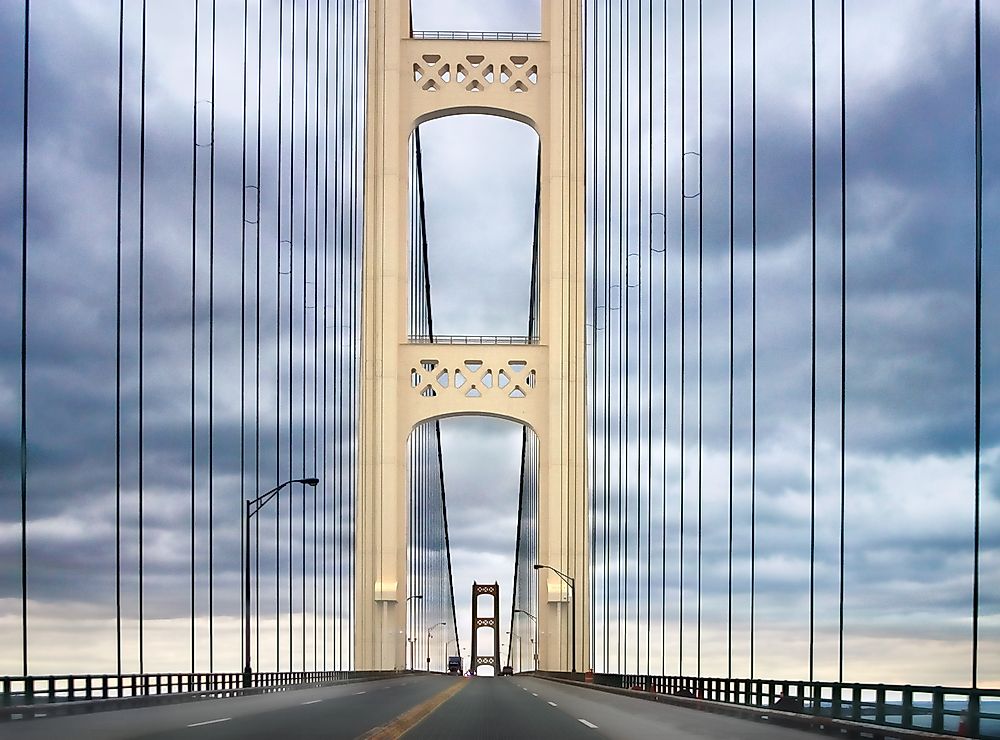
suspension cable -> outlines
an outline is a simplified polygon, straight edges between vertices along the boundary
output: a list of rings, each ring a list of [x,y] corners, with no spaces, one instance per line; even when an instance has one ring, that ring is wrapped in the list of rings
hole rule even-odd
[[[196,363],[197,331],[197,308],[198,172],[199,148],[198,135],[199,49],[200,5],[199,0],[195,0],[194,9],[193,81],[192,100],[192,165],[191,230],[190,359],[190,457],[191,463],[189,480],[190,486],[189,496],[190,522],[189,548],[190,604],[190,669],[192,673],[196,670],[196,476],[197,463],[196,440],[196,394],[197,386]]]
[[[728,604],[727,627],[727,677],[732,679],[733,643],[733,564],[734,464],[734,406],[735,298],[735,90],[735,0],[730,0],[729,108],[729,254],[729,397],[728,516]]]
[[[124,99],[124,0],[120,0],[119,11],[118,98],[116,228],[116,358],[115,384],[116,388],[115,417],[115,549],[116,574],[115,578],[116,630],[116,663],[117,675],[121,677],[123,666],[122,630],[122,550],[121,535],[122,513],[122,356],[122,307],[123,207],[123,121]]]
[[[841,0],[840,15],[840,53],[841,70],[840,89],[841,117],[840,122],[841,188],[841,281],[840,308],[841,312],[840,423],[840,533],[839,548],[840,564],[838,631],[838,681],[842,683],[844,679],[844,610],[845,576],[846,486],[846,441],[847,337],[846,295],[847,283],[847,211],[846,106],[846,0]]]
[[[21,549],[21,601],[22,669],[23,675],[28,676],[28,618],[27,611],[28,595],[27,499],[28,454],[27,449],[27,338],[28,316],[28,235],[29,153],[30,5],[30,0],[25,0],[24,20],[23,61],[22,153],[21,276],[20,377],[20,461]]]
[[[751,517],[751,535],[749,653],[749,676],[752,680],[755,676],[756,578],[756,454],[757,432],[757,224],[757,7],[756,0],[752,0],[752,20],[751,24],[752,50],[751,72],[752,78],[752,130],[751,134],[752,144],[751,216],[752,228],[751,263],[751,445],[751,474],[750,495]]]
[[[138,294],[139,298],[138,313],[138,564],[139,586],[138,602],[139,608],[138,622],[139,638],[139,673],[144,673],[145,662],[144,619],[144,454],[144,421],[145,405],[144,382],[144,349],[145,263],[145,221],[146,91],[147,23],[147,2],[143,0],[142,15],[140,120],[140,158],[138,262],[139,266]]]
[[[816,283],[817,269],[817,138],[816,81],[816,1],[812,0],[811,7],[811,222],[812,250],[811,273],[811,401],[810,424],[810,551],[809,604],[809,680],[813,681],[815,677],[815,564],[816,522],[816,455],[817,341],[817,287]]]
[[[982,263],[983,241],[983,156],[982,91],[982,13],[981,0],[976,0],[975,9],[975,226],[976,233],[975,258],[976,303],[975,310],[975,454],[974,553],[974,562],[972,648],[972,688],[978,687],[979,658],[980,572],[981,517],[982,379]]]
[[[212,1],[211,103],[210,137],[209,230],[209,357],[208,382],[208,560],[209,671],[214,672],[214,480],[215,476],[214,459],[214,439],[215,435],[214,416],[215,334],[215,230],[216,152],[215,144],[216,128],[216,58],[217,36],[217,0]]]

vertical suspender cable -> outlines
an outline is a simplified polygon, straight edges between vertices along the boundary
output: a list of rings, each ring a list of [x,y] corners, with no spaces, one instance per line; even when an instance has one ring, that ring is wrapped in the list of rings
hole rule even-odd
[[[241,158],[241,179],[240,268],[241,272],[240,303],[240,443],[239,447],[240,467],[240,494],[239,499],[241,522],[241,567],[245,560],[245,549],[248,545],[243,534],[246,524],[241,520],[245,515],[245,508],[242,504],[246,497],[246,328],[247,292],[246,288],[247,270],[246,250],[247,246],[246,232],[247,222],[246,196],[247,192],[247,100],[248,86],[247,82],[248,66],[247,62],[249,25],[248,21],[249,1],[244,0],[243,14],[242,83]],[[241,600],[241,622],[250,616],[243,612],[244,606]],[[241,643],[241,655],[246,647]],[[241,631],[241,641],[245,639]],[[246,577],[242,574],[241,582]]]
[[[636,404],[637,429],[636,492],[636,624],[636,674],[641,673],[640,662],[642,635],[640,624],[640,613],[642,605],[641,580],[643,564],[642,555],[642,466],[642,416],[641,405],[644,377],[643,369],[642,322],[643,315],[642,306],[643,293],[642,286],[642,197],[642,156],[637,152],[635,179],[637,202],[636,218],[637,230],[636,248],[637,260],[637,340],[637,381]],[[643,64],[642,13],[641,3],[637,3],[637,53],[638,61],[637,85],[638,117],[636,146],[641,146],[643,99]],[[632,251],[629,250],[629,265]]]
[[[641,555],[642,544],[642,487],[643,481],[641,477],[642,463],[642,405],[643,383],[648,381],[648,373],[644,379],[642,338],[643,330],[643,296],[642,273],[643,262],[642,235],[643,231],[642,206],[643,199],[642,189],[643,161],[640,153],[637,157],[636,176],[637,208],[637,260],[638,264],[637,283],[637,382],[636,405],[637,427],[637,453],[636,500],[637,542],[636,593],[637,597],[636,614],[636,673],[641,673],[640,664],[640,655],[643,631],[640,626],[640,613],[642,602],[641,581],[643,562]],[[641,146],[642,137],[643,101],[643,37],[641,4],[637,5],[638,76],[637,97],[638,101],[637,148]],[[648,645],[648,619],[646,632]],[[645,569],[648,574],[648,561]],[[648,548],[646,556],[648,560]]]
[[[350,242],[349,264],[350,268],[349,289],[351,315],[350,322],[350,351],[348,397],[352,409],[356,407],[358,359],[357,354],[359,308],[358,303],[358,241],[357,237],[359,225],[356,211],[353,207],[349,212]],[[354,66],[359,57],[359,24],[352,5],[348,4],[352,11],[349,16],[352,38],[349,47],[349,63],[347,67],[351,75],[350,95],[345,106],[351,117],[350,130],[350,168],[352,197],[358,193],[359,161],[357,154],[357,110],[355,109],[358,77]],[[356,606],[353,597],[356,582],[354,545],[356,541],[354,522],[356,502],[353,488],[348,497],[348,520],[351,524],[348,552],[349,560],[347,569],[349,586],[348,592],[353,596],[348,599],[348,632],[353,628],[356,617]],[[352,429],[351,437],[349,473],[353,481],[357,467],[358,435]],[[355,655],[353,642],[348,641],[348,664],[352,664]],[[363,17],[367,17],[368,4],[366,0],[361,11]],[[362,156],[361,165],[365,162]]]
[[[647,530],[646,597],[646,673],[651,675],[652,613],[651,605],[652,599],[652,499],[653,495],[652,474],[653,442],[652,430],[653,344],[653,297],[652,260],[653,251],[652,216],[647,218],[647,245],[649,284],[647,292],[647,374],[646,402],[647,410],[646,511]],[[647,209],[652,210],[653,188],[653,20],[652,12],[653,4],[651,0],[647,4],[647,56],[649,67],[649,73],[647,77],[647,104],[648,108],[647,133]]]
[[[735,313],[734,303],[735,293],[734,269],[735,265],[735,187],[734,183],[735,169],[735,100],[734,96],[735,62],[734,58],[735,44],[735,0],[730,0],[730,78],[729,83],[730,103],[729,182],[730,186],[729,201],[729,279],[729,399],[728,520],[728,606],[727,629],[727,677],[732,679],[732,655],[733,638],[732,627],[733,605],[733,484],[734,421],[734,367],[735,335],[734,327]]]
[[[666,675],[666,620],[667,522],[668,479],[668,410],[669,352],[668,348],[669,328],[669,285],[668,214],[669,151],[665,134],[662,152],[662,169],[663,175],[661,201],[663,224],[663,267],[662,271],[663,291],[662,318],[662,365],[663,369],[662,396],[662,448],[661,553],[661,654],[660,673]],[[663,52],[662,88],[663,102],[662,116],[664,135],[669,128],[668,109],[669,88],[668,73],[668,8],[664,3],[662,24]]]
[[[283,205],[282,201],[284,180],[283,155],[284,121],[283,89],[284,67],[284,0],[280,0],[278,9],[279,17],[278,31],[279,39],[278,70],[278,129],[277,142],[278,148],[276,174],[277,179],[276,210],[277,221],[276,244],[276,269],[275,378],[276,399],[275,412],[275,486],[281,483],[281,411],[282,407],[281,382],[282,279],[281,260],[283,216]],[[275,652],[276,657],[275,670],[280,671],[281,659],[280,558],[280,499],[276,502],[275,511]],[[289,248],[289,260],[292,252]]]
[[[344,568],[345,559],[348,565],[352,562],[349,533],[345,532],[344,448],[348,448],[343,402],[351,397],[343,392],[344,380],[344,316],[345,296],[344,283],[351,284],[345,276],[349,275],[344,245],[346,216],[343,206],[345,177],[343,155],[345,98],[342,92],[345,82],[343,71],[344,52],[341,42],[344,31],[344,5],[338,0],[335,25],[336,51],[337,56],[334,88],[337,92],[333,169],[336,174],[334,200],[338,204],[337,213],[335,268],[334,283],[337,287],[337,298],[334,323],[337,348],[334,366],[335,403],[334,408],[338,453],[335,458],[335,479],[337,483],[337,517],[338,525],[335,529],[334,550],[341,558],[338,562],[334,606],[338,628],[334,649],[338,670],[343,666],[344,621],[341,615],[344,607],[343,579],[347,573]],[[347,596],[348,612],[353,599],[353,594]],[[347,558],[341,557],[346,543]],[[346,385],[350,385],[349,372]],[[348,490],[348,509],[350,497]]]
[[[361,308],[359,300],[361,259],[361,246],[363,218],[357,216],[354,220],[352,245],[354,258],[352,277],[355,335],[359,334]],[[359,40],[360,31],[366,27],[364,19],[367,18],[369,0],[364,0],[360,21],[352,14],[352,54],[350,66],[352,83],[351,101],[357,100],[358,76],[356,70],[363,57],[361,55],[365,50],[360,47]],[[359,117],[352,104],[352,137],[351,148],[353,163],[353,188],[355,192],[363,192],[363,178],[365,158],[358,156],[358,142]],[[355,351],[352,356],[354,365],[352,375],[356,388],[359,369],[359,352]],[[357,447],[356,442],[353,464],[357,465]]]
[[[751,268],[751,429],[751,513],[750,616],[749,675],[752,680],[755,676],[756,559],[756,444],[757,432],[756,428],[757,416],[757,50],[757,36],[756,32],[757,18],[756,0],[752,0],[752,60],[751,64],[752,86],[752,146],[751,217],[752,223]]]
[[[192,159],[191,240],[191,286],[190,307],[191,313],[190,336],[191,341],[190,364],[190,489],[189,493],[190,523],[189,550],[190,592],[190,671],[195,672],[196,648],[195,581],[196,533],[195,529],[196,517],[196,377],[197,303],[197,209],[198,187],[198,108],[199,104],[198,95],[199,13],[199,0],[195,0],[194,11],[194,49],[192,106]]]
[[[981,420],[982,398],[982,251],[983,229],[983,148],[982,111],[982,54],[981,31],[982,20],[981,0],[976,0],[975,11],[975,176],[976,183],[975,204],[976,243],[975,250],[976,269],[975,386],[975,497],[973,611],[972,659],[972,687],[978,687],[980,587],[981,470]]]
[[[288,457],[287,478],[291,479],[294,474],[294,365],[293,361],[294,345],[294,270],[295,266],[294,247],[295,217],[296,87],[296,51],[297,43],[296,4],[293,0],[291,4],[290,95],[289,148],[289,276],[287,321],[288,343],[287,361],[288,383],[287,406],[288,424],[287,453]],[[288,636],[288,661],[289,671],[294,671],[294,616],[293,611],[294,593],[293,570],[294,548],[294,531],[293,498],[288,497],[288,549],[287,572]],[[303,274],[305,253],[303,244]]]
[[[122,418],[122,238],[123,160],[124,34],[124,0],[120,0],[119,9],[118,109],[117,158],[116,282],[116,372],[115,435],[115,505],[116,539],[115,551],[116,569],[115,583],[116,595],[116,667],[118,676],[122,675],[122,620],[121,597],[122,593],[121,570],[121,513],[122,443],[121,438]]]
[[[318,330],[321,311],[319,303],[319,248],[320,138],[320,97],[321,86],[320,67],[322,59],[320,45],[322,36],[321,25],[322,10],[320,0],[316,0],[315,72],[314,143],[314,214],[313,247],[313,438],[312,468],[314,477],[318,472],[319,416],[319,341]],[[318,626],[319,622],[318,605],[318,534],[319,530],[317,488],[312,490],[313,502],[313,670],[318,670]],[[325,493],[325,474],[323,480]]]
[[[619,277],[619,294],[621,337],[621,373],[619,377],[619,388],[624,397],[624,421],[619,425],[622,448],[621,452],[620,505],[624,513],[623,525],[620,530],[620,547],[621,577],[624,593],[622,606],[623,654],[623,670],[628,671],[629,603],[629,560],[628,553],[631,549],[629,513],[631,426],[630,386],[631,356],[630,325],[632,316],[630,290],[630,260],[628,244],[631,236],[630,210],[631,204],[631,183],[628,174],[631,138],[631,105],[626,101],[630,93],[631,57],[625,50],[630,47],[630,0],[623,0],[625,14],[621,23],[622,74],[620,92],[620,137],[621,157],[619,161],[619,183],[621,202],[619,229],[621,233],[619,257],[622,271]]]
[[[23,71],[22,142],[22,198],[21,291],[20,402],[20,456],[21,552],[21,585],[22,669],[23,675],[28,676],[27,570],[27,391],[27,311],[28,204],[29,102],[30,18],[30,0],[25,0],[24,23]]]
[[[261,335],[261,250],[260,246],[261,226],[261,163],[262,143],[261,139],[263,58],[262,53],[263,31],[263,0],[258,0],[258,39],[256,118],[256,172],[255,187],[257,195],[256,203],[255,250],[255,407],[254,429],[255,447],[255,479],[254,493],[260,491],[260,435]],[[259,565],[260,559],[259,546],[260,516],[255,518],[254,548],[255,556],[255,618],[256,624],[255,637],[256,647],[255,651],[256,665],[260,666],[260,570]]]
[[[323,602],[323,671],[328,669],[328,606],[328,534],[329,518],[328,514],[329,490],[327,486],[329,477],[328,456],[328,412],[329,408],[328,387],[328,350],[329,328],[328,324],[329,292],[329,262],[328,258],[329,218],[329,128],[330,114],[329,99],[330,87],[329,83],[330,47],[330,9],[329,0],[325,2],[324,54],[323,62],[324,70],[324,105],[323,146],[324,158],[323,181],[323,303],[322,319],[323,325],[322,361],[323,371],[322,429],[323,531],[322,550],[323,572],[322,580]]]
[[[703,0],[699,0],[699,37],[698,41],[699,69],[698,91],[699,97],[698,160],[699,158],[698,230],[699,234],[698,245],[699,255],[698,266],[698,492],[697,573],[697,676],[701,678],[702,638],[702,569],[703,547],[703,374],[704,274],[704,159],[703,155],[704,133],[704,33]]]
[[[840,405],[840,539],[839,544],[840,566],[838,632],[838,681],[844,683],[844,608],[845,574],[846,466],[846,307],[847,266],[846,253],[847,236],[846,231],[847,206],[846,201],[846,38],[846,0],[841,0],[840,16],[841,26],[841,81],[841,117],[840,124],[841,143],[841,272],[841,359],[840,378],[841,382]]]
[[[619,52],[618,145],[618,194],[619,198],[618,219],[618,308],[619,344],[617,381],[618,389],[618,407],[626,410],[623,418],[618,419],[618,474],[617,485],[619,514],[617,523],[618,547],[618,659],[620,671],[627,672],[628,607],[627,550],[628,544],[628,466],[626,461],[628,450],[628,384],[624,381],[628,371],[628,311],[627,307],[628,261],[627,255],[628,225],[628,197],[626,172],[627,140],[627,103],[628,57],[625,50],[629,46],[627,35],[627,0],[619,2]]]
[[[597,312],[598,265],[597,234],[598,220],[596,188],[593,201],[589,203],[591,219],[588,251],[591,267],[590,315],[591,319],[591,345],[589,387],[590,417],[589,449],[590,475],[590,583],[590,666],[595,667],[597,663],[597,605],[596,594],[598,589],[597,570],[598,521],[596,516],[598,500],[597,471]],[[596,69],[597,39],[597,18],[589,2],[585,2],[585,53],[588,93],[585,114],[588,118],[586,145],[588,177],[596,179],[597,167],[597,73]],[[523,667],[523,635],[519,647],[519,664]],[[527,435],[522,442],[522,456],[527,455]]]
[[[612,79],[610,74],[612,41],[612,4],[607,2],[605,17],[605,63],[602,67],[605,75],[605,93],[604,182],[605,197],[604,201],[604,310],[605,322],[604,385],[604,515],[604,634],[605,670],[610,670],[611,606],[611,553],[611,460],[610,456],[611,442],[611,332],[610,328],[611,294],[610,284],[612,219],[611,214],[612,192],[612,169],[609,165],[612,139],[611,114],[612,110]]]
[[[209,671],[214,672],[214,410],[215,280],[215,180],[216,158],[215,153],[216,101],[216,61],[217,29],[216,0],[212,1],[211,104],[210,133],[209,232],[209,333],[208,456],[208,557],[209,561],[208,574],[209,658]]]
[[[303,129],[302,156],[303,160],[302,177],[302,315],[301,340],[301,431],[300,468],[302,476],[306,476],[307,440],[307,363],[308,249],[308,209],[309,143],[309,70],[310,28],[310,5],[308,0],[305,5],[304,40],[305,48],[303,62],[304,75],[303,88]],[[300,626],[301,648],[301,670],[306,671],[306,642],[307,602],[306,579],[307,544],[306,526],[307,498],[304,491],[301,500],[301,566],[300,597],[301,609]]]
[[[817,159],[816,74],[816,0],[811,1],[811,125],[811,219],[812,241],[811,284],[811,401],[810,424],[810,562],[809,623],[809,680],[814,681],[815,649],[815,557],[816,523],[816,392],[817,385],[816,342],[817,290],[816,286],[817,266]]]
[[[142,13],[140,135],[139,229],[138,330],[138,564],[139,586],[139,673],[144,673],[144,500],[143,492],[144,478],[144,339],[145,267],[144,263],[145,251],[145,167],[146,147],[145,143],[146,97],[147,6],[146,0],[143,0]]]
[[[680,145],[681,191],[681,238],[680,339],[680,438],[679,461],[679,580],[678,599],[679,603],[678,620],[678,676],[684,676],[684,595],[685,589],[684,572],[685,498],[685,424],[686,402],[686,223],[686,159],[685,155],[686,143],[686,8],[687,0],[681,0],[681,130],[679,138]]]

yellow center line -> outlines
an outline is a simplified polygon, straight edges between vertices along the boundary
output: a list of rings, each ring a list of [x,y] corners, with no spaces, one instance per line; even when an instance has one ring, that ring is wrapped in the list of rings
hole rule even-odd
[[[422,721],[464,688],[467,682],[463,680],[458,680],[453,684],[425,701],[402,714],[387,724],[375,728],[360,736],[357,740],[397,740],[415,727]]]

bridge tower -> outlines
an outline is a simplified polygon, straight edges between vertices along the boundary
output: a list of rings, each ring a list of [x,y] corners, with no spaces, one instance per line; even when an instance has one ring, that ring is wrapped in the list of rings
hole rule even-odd
[[[579,671],[589,667],[589,575],[585,395],[585,195],[580,0],[542,0],[542,38],[521,40],[413,38],[407,0],[372,0],[369,4],[368,33],[366,158],[358,498],[356,509],[355,665],[359,669],[391,669],[405,667],[407,568],[407,439],[415,426],[427,420],[458,415],[488,415],[528,425],[539,438],[538,560],[576,578],[576,598],[552,571],[539,571],[538,644],[540,670],[570,670],[571,608],[576,610],[575,663]],[[436,118],[469,113],[492,114],[532,125],[541,144],[537,340],[514,345],[419,343],[408,338],[408,142],[416,125]],[[467,382],[457,389],[454,379],[459,372]]]
[[[472,590],[472,599],[470,668],[473,673],[478,673],[479,666],[488,665],[494,668],[494,675],[499,676],[501,671],[500,656],[500,612],[499,585],[474,583]],[[493,632],[492,648],[489,654],[480,656],[478,649],[478,632],[480,628],[491,628]],[[482,595],[492,596],[492,616],[479,617],[479,598]]]

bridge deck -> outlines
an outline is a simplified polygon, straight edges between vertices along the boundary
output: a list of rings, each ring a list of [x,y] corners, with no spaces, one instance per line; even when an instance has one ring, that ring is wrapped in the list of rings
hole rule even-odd
[[[7,723],[2,736],[20,740],[60,737],[115,740],[134,738],[262,739],[279,737],[322,738],[397,737],[410,726],[406,739],[471,737],[480,738],[638,738],[653,737],[791,740],[815,736],[809,733],[669,706],[625,696],[617,696],[529,677],[460,679],[451,677],[409,675],[381,681],[113,712]]]

